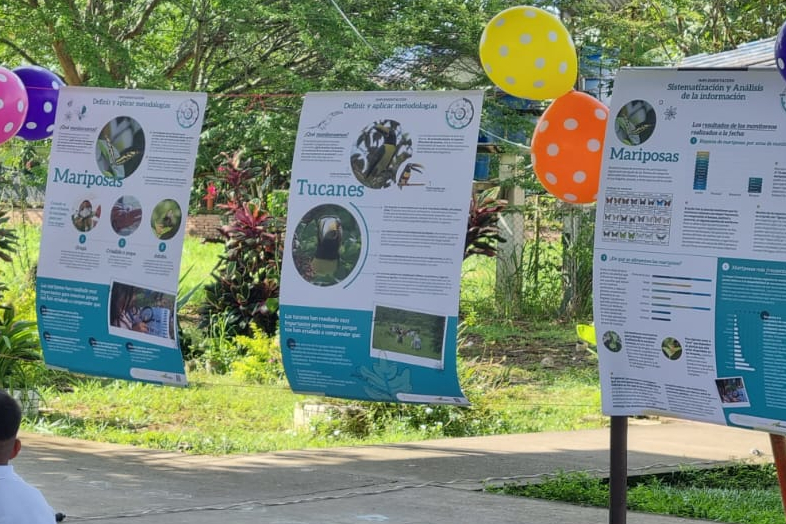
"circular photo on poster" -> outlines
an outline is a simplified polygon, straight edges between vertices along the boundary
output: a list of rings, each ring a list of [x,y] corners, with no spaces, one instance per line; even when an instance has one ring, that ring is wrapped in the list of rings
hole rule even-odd
[[[81,232],[87,232],[92,230],[98,223],[101,213],[101,208],[100,204],[95,204],[91,198],[84,198],[78,200],[74,205],[72,210],[71,217],[72,223],[77,230]]]
[[[607,331],[603,334],[602,339],[603,344],[610,352],[619,352],[622,348],[622,341],[620,336],[617,332],[613,331]]]
[[[159,239],[164,240],[168,240],[174,237],[181,227],[183,215],[180,206],[175,200],[169,199],[165,199],[158,203],[152,211],[150,221],[151,228],[155,236]]]
[[[374,189],[386,188],[396,184],[396,176],[401,165],[412,157],[413,150],[411,136],[403,131],[401,124],[394,120],[387,119],[372,123],[363,129],[357,139],[351,151],[350,158],[351,169],[357,180],[365,186]]]
[[[331,286],[339,283],[349,276],[357,264],[361,253],[362,241],[357,220],[348,210],[341,206],[333,204],[324,204],[312,208],[299,221],[294,233],[292,243],[292,256],[298,272],[306,281],[317,286]]]
[[[100,132],[95,146],[96,161],[99,169],[102,174],[110,178],[122,180],[131,176],[141,163],[145,149],[145,136],[141,125],[133,118],[126,116],[122,116],[109,121]]]
[[[653,107],[647,102],[643,100],[634,100],[621,107],[615,119],[615,131],[616,135],[620,141],[627,145],[636,146],[640,145],[647,141],[652,135],[656,126],[656,113]]]
[[[663,353],[667,358],[671,360],[675,360],[679,359],[682,355],[683,350],[680,341],[675,338],[671,337],[666,337],[661,344],[661,348]]]
[[[114,204],[110,213],[110,221],[112,229],[118,234],[122,236],[126,236],[130,235],[136,231],[140,224],[142,219],[142,212],[141,205],[138,199],[132,196],[125,195],[119,198]]]

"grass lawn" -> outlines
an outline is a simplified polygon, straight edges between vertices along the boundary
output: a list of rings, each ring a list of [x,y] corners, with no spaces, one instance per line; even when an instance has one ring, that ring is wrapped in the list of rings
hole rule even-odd
[[[57,384],[41,388],[44,404],[40,418],[26,421],[24,429],[66,436],[193,453],[218,454],[247,453],[345,445],[412,441],[442,437],[595,428],[608,424],[600,412],[600,396],[596,365],[590,353],[576,347],[574,324],[542,321],[504,321],[490,309],[495,261],[476,257],[466,260],[462,282],[462,316],[465,320],[459,374],[462,387],[474,405],[470,408],[362,403],[359,418],[353,421],[341,416],[316,418],[304,427],[295,427],[295,407],[299,402],[320,400],[293,394],[285,381],[271,385],[244,382],[238,375],[188,371],[190,386],[183,389],[131,382],[65,375],[56,379]],[[8,299],[15,301],[20,311],[34,311],[34,285],[30,275],[36,259],[40,233],[34,228],[24,228],[20,257],[1,274],[10,287]],[[186,237],[181,268],[180,286],[181,294],[208,281],[223,246],[203,243],[198,239]],[[204,299],[204,291],[197,291],[179,316],[190,334],[197,332],[195,309]],[[345,407],[350,403],[333,399],[328,401]]]
[[[627,504],[630,510],[730,523],[749,524],[783,524],[784,514],[776,471],[773,464],[757,465],[741,463],[720,468],[706,469],[687,469],[671,473],[637,476],[628,478]],[[547,499],[608,508],[609,490],[607,481],[581,473],[561,474],[553,479],[541,483],[526,485],[510,485],[490,490],[511,495]]]

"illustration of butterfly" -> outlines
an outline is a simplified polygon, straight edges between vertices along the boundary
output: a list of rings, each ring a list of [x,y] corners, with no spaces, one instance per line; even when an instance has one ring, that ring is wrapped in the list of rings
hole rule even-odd
[[[124,177],[123,165],[141,153],[141,150],[129,148],[119,153],[111,141],[105,138],[99,138],[98,145],[102,156],[108,165],[109,169],[103,173],[112,178]]]

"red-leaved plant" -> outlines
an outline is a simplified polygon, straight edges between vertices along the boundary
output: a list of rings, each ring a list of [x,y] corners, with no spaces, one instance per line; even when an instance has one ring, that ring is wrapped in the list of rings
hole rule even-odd
[[[492,257],[496,255],[497,243],[506,241],[500,234],[498,224],[501,211],[505,209],[508,202],[481,194],[471,199],[470,209],[465,244],[464,259],[474,254]]]
[[[218,205],[227,212],[228,223],[219,229],[225,245],[225,250],[211,274],[214,280],[205,286],[206,302],[200,309],[202,327],[207,328],[216,315],[224,315],[229,334],[252,335],[252,323],[269,335],[276,333],[280,274],[280,264],[282,252],[284,224],[282,220],[269,214],[258,199],[250,199],[247,184],[252,179],[248,161],[242,163],[239,152],[232,155],[224,155],[227,161],[218,171],[224,175],[229,192],[227,203]]]

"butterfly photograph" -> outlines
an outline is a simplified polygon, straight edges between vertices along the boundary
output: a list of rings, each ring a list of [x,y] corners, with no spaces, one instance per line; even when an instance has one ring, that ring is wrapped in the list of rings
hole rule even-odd
[[[101,173],[107,177],[121,180],[131,176],[141,163],[144,154],[145,144],[145,137],[141,125],[131,117],[124,116],[113,119],[104,126],[99,134],[96,144],[96,162]]]
[[[620,141],[627,145],[635,146],[640,145],[647,141],[653,133],[656,125],[656,116],[655,111],[649,103],[643,100],[635,100],[629,102],[620,109],[615,119],[615,132]]]
[[[151,214],[150,223],[152,229],[155,236],[162,240],[168,240],[174,237],[180,229],[182,222],[182,211],[179,205],[175,200],[169,199],[165,199],[158,203],[154,208]]]

